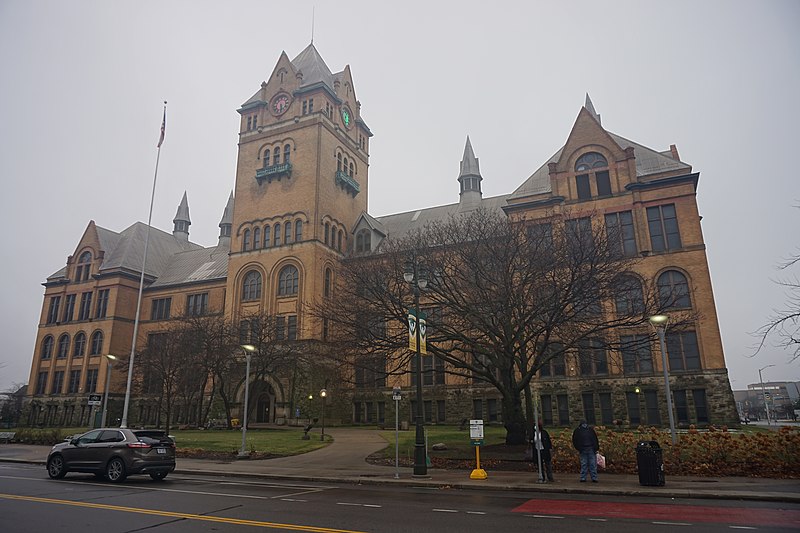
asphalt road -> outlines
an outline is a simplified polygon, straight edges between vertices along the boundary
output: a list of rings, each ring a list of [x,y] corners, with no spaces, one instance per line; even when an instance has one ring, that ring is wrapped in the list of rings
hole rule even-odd
[[[163,482],[154,482],[147,476],[133,476],[120,486],[97,480],[92,475],[70,474],[63,480],[49,480],[42,465],[0,463],[0,529],[3,533],[55,531],[130,532],[146,530],[172,532],[272,530],[324,533],[331,532],[511,532],[545,528],[549,531],[666,532],[678,531],[713,532],[738,530],[763,531],[797,531],[800,527],[800,505],[759,502],[715,501],[563,495],[544,495],[540,493],[439,489],[415,487],[259,481],[246,481],[236,478],[171,475]]]

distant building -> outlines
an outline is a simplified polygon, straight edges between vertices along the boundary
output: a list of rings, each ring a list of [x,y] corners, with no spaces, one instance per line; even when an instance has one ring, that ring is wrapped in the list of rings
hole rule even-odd
[[[741,417],[756,420],[766,419],[766,411],[765,402],[769,407],[771,419],[793,419],[796,402],[800,399],[800,382],[763,382],[763,390],[761,383],[749,384],[746,390],[739,390],[733,391],[738,413]]]
[[[678,424],[736,423],[737,416],[726,369],[696,198],[699,174],[680,158],[675,145],[658,152],[605,129],[588,95],[563,146],[545,162],[531,162],[532,173],[510,194],[485,199],[478,159],[468,137],[458,175],[431,179],[453,179],[455,203],[379,217],[368,214],[370,131],[364,119],[349,66],[333,74],[312,44],[292,60],[283,52],[269,77],[237,111],[241,115],[235,190],[224,207],[217,246],[203,247],[189,241],[190,216],[186,193],[179,204],[171,234],[153,227],[150,235],[138,347],[143,347],[169,322],[187,315],[219,314],[235,323],[256,312],[275,316],[280,339],[326,342],[328,325],[303,313],[306,306],[329,291],[343,257],[378,250],[383,239],[399,236],[430,221],[481,207],[528,221],[571,209],[586,213],[579,222],[619,228],[621,253],[643,257],[638,271],[627,273],[636,287],[649,280],[662,290],[682,295],[675,307],[697,312],[694,327],[667,334],[672,389]],[[45,280],[45,292],[30,374],[26,419],[29,424],[86,425],[95,421],[86,395],[111,389],[112,419],[120,413],[120,398],[125,389],[125,371],[115,368],[111,384],[106,384],[106,353],[126,355],[130,350],[146,226],[137,222],[119,233],[90,223],[63,267]],[[643,352],[624,354],[617,362],[602,352],[590,369],[559,359],[543,370],[537,383],[546,425],[572,425],[584,418],[596,424],[665,425],[667,417],[658,343]],[[425,361],[425,417],[429,423],[454,423],[469,417],[500,423],[500,398],[491,387],[454,382],[439,362]],[[288,370],[255,378],[250,389],[251,421],[279,424],[306,414],[297,412],[312,383],[296,387]],[[377,380],[347,388],[331,406],[334,421],[379,424],[391,418],[391,383]],[[158,424],[158,400],[143,392],[132,399],[131,424]],[[174,406],[176,423],[203,423],[195,402]],[[649,335],[644,331],[621,331],[618,335]],[[410,389],[411,377],[405,375],[400,384]],[[407,402],[403,404],[403,418],[410,419]],[[235,402],[242,402],[243,388],[236,392]],[[409,151],[419,139],[409,139]]]

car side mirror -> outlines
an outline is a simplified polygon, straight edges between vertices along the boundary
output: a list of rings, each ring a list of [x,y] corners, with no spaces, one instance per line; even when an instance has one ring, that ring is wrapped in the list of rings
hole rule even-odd
[[[79,442],[79,439],[75,438],[71,440],[70,439],[70,444],[74,446],[78,446]]]

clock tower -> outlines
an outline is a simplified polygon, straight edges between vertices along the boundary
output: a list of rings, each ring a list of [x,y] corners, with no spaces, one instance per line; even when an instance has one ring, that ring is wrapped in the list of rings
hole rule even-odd
[[[291,61],[284,51],[268,79],[261,83],[260,89],[237,110],[241,116],[225,312],[236,322],[256,314],[275,316],[278,339],[321,339],[325,337],[325,326],[303,313],[305,306],[329,294],[334,281],[338,264],[351,247],[352,228],[360,214],[367,211],[369,129],[361,117],[361,105],[357,99],[349,66],[333,74],[312,43]]]

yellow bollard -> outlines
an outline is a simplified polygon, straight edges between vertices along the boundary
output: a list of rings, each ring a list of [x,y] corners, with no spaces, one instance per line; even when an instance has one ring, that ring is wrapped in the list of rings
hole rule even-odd
[[[475,445],[476,453],[476,458],[477,468],[472,471],[470,475],[470,479],[476,479],[480,480],[487,479],[488,476],[485,470],[481,468],[480,463],[480,455],[479,451],[480,445]]]

